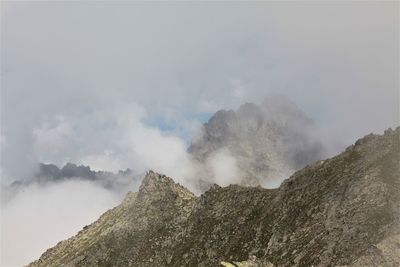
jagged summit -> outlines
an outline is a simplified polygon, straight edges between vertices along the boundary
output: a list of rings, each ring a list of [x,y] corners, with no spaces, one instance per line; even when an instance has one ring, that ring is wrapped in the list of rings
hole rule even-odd
[[[186,188],[178,183],[174,182],[172,178],[168,177],[165,175],[157,173],[151,170],[149,170],[143,179],[138,191],[138,198],[145,197],[153,197],[158,196],[161,194],[165,195],[166,194],[171,193],[183,198],[193,198],[196,196]]]
[[[273,95],[264,99],[261,105],[266,112],[269,116],[273,116],[278,113],[281,119],[290,120],[301,120],[301,123],[306,123],[313,124],[313,121],[307,117],[303,110],[294,102],[291,99],[284,95],[276,94],[278,95]]]
[[[205,172],[199,179],[207,180],[213,175],[212,170],[207,170],[207,164],[217,154],[223,152],[236,160],[237,166],[240,172],[238,183],[242,185],[249,185],[254,186],[258,185],[269,186],[278,184],[295,171],[314,161],[325,157],[325,151],[321,136],[318,135],[318,130],[311,119],[294,103],[286,97],[277,95],[267,98],[260,106],[253,103],[246,103],[240,106],[237,111],[229,110],[221,110],[215,113],[203,126],[200,133],[192,141],[189,151],[197,161],[205,165]]]
[[[157,173],[151,170],[149,170],[145,175],[139,188],[139,192],[144,191],[142,192],[151,191],[160,191],[161,188],[169,187],[173,186],[174,187],[179,187],[179,185],[174,182],[172,178],[168,177],[165,175]]]
[[[214,186],[198,198],[168,177],[149,171],[143,181],[138,193],[130,193],[121,205],[105,213],[98,221],[86,227],[74,237],[62,242],[42,255],[38,261],[33,262],[30,266],[219,266],[222,261],[225,267],[232,262],[239,264],[256,263],[260,266],[349,266],[353,267],[378,266],[400,266],[400,127],[393,130],[387,130],[384,135],[369,135],[360,139],[342,153],[330,159],[313,163],[294,174],[277,189],[266,189],[259,187],[243,187],[235,184],[227,187]]]

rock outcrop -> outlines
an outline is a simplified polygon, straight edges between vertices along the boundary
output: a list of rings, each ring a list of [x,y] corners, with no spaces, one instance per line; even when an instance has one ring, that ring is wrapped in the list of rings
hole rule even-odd
[[[231,185],[227,187],[213,186],[198,198],[171,179],[150,171],[143,181],[138,193],[129,193],[121,205],[107,212],[96,222],[86,227],[74,237],[60,243],[46,252],[29,266],[247,266],[400,266],[400,127],[395,130],[387,130],[384,135],[369,135],[359,140],[339,155],[323,161],[318,161],[296,172],[277,189]]]

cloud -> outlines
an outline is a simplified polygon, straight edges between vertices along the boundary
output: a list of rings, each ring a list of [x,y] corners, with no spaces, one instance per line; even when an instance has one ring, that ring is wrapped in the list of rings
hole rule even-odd
[[[133,168],[138,174],[151,169],[177,178],[186,176],[190,167],[190,160],[186,150],[187,144],[184,140],[172,133],[164,132],[154,126],[147,125],[145,121],[148,116],[144,108],[134,103],[128,104],[121,104],[116,108],[99,108],[92,112],[87,113],[78,118],[58,115],[43,123],[38,129],[34,129],[34,153],[40,162],[50,162],[62,165],[68,162],[73,162],[90,166],[97,170],[117,171],[122,169]],[[188,124],[191,132],[194,125],[200,128],[200,124]]]
[[[90,166],[92,170],[99,171],[108,170],[106,171],[114,172],[114,173],[119,171],[123,169],[120,162],[114,157],[115,153],[114,151],[110,150],[106,150],[101,154],[89,155],[85,157],[83,157],[80,161],[80,163],[86,166]]]
[[[79,164],[88,164],[96,170],[107,170],[116,171],[130,166],[137,172],[143,172],[149,169],[166,174],[197,192],[196,186],[191,179],[197,170],[186,149],[187,145],[184,140],[174,135],[162,132],[157,128],[150,126],[143,122],[146,117],[146,113],[143,108],[133,103],[127,105],[121,105],[116,109],[99,109],[91,113],[86,114],[78,119],[62,115],[51,117],[33,130],[34,140],[34,153],[39,161],[47,162],[57,158],[60,166],[71,160]],[[104,189],[97,181],[84,181],[77,178],[58,182],[43,184],[34,183],[24,187],[20,190],[14,191],[14,195],[1,203],[1,265],[16,266],[25,264],[39,257],[41,253],[58,242],[73,235],[85,225],[94,221],[100,214],[119,203],[127,190],[136,190],[138,185],[133,183],[125,190]],[[224,183],[224,179],[232,179],[235,171],[233,167],[234,159],[223,153],[219,153],[210,164],[218,182]],[[2,193],[9,193],[10,188],[2,188]],[[89,122],[92,127],[85,127]],[[108,123],[112,126],[103,128]]]
[[[241,178],[241,172],[237,164],[235,157],[233,157],[229,150],[225,148],[223,148],[216,151],[207,158],[206,167],[211,168],[211,181],[221,186],[227,186],[231,184],[234,184],[239,182]]]
[[[55,116],[55,121],[54,125],[49,125],[49,123],[45,122],[39,127],[34,129],[33,131],[35,151],[46,157],[50,159],[58,156],[64,152],[69,143],[68,139],[72,137],[74,134],[72,127],[68,121],[64,117],[60,116]]]
[[[89,181],[69,180],[61,183],[49,184],[45,186],[34,184],[26,188],[5,205],[1,202],[1,256],[0,258],[2,266],[22,266],[36,259],[46,250],[60,241],[75,235],[85,225],[92,223],[106,210],[120,203],[122,197]]]
[[[83,115],[78,118],[66,115],[49,116],[38,127],[33,129],[33,145],[31,153],[36,157],[37,161],[55,163],[61,166],[70,161],[79,164],[87,164],[97,170],[116,171],[130,167],[138,173],[151,169],[168,175],[188,186],[192,186],[187,178],[193,172],[189,155],[186,151],[186,142],[182,139],[169,133],[164,133],[157,128],[150,126],[143,122],[147,115],[143,108],[133,103],[119,105],[118,108],[101,108]],[[99,215],[120,202],[127,190],[135,191],[138,185],[136,180],[129,184],[129,188],[103,188],[101,181],[83,181],[78,178],[59,182],[44,184],[33,183],[27,186],[23,186],[21,190],[14,191],[14,195],[1,203],[1,257],[2,265],[11,266],[19,266],[39,257],[41,253],[61,240],[73,235],[85,225],[94,221]],[[10,188],[2,187],[2,194],[9,194]],[[33,171],[27,179],[33,178]],[[109,181],[114,184],[119,181]]]
[[[121,104],[138,103],[150,117],[175,116],[182,119],[182,114],[212,113],[221,108],[234,108],[246,101],[258,103],[268,93],[282,93],[287,95],[329,132],[349,143],[368,132],[382,132],[385,128],[399,124],[398,61],[398,2],[280,3],[276,2],[222,3],[147,3],[125,2],[111,4],[102,2],[64,2],[52,3],[6,2],[2,9],[2,93],[1,97],[2,133],[7,140],[7,145],[2,146],[3,167],[8,176],[15,179],[28,174],[36,162],[33,130],[61,131],[42,124],[55,114],[77,120],[94,111],[115,108]],[[69,138],[59,131],[53,142],[63,142]],[[97,132],[113,132],[106,128],[114,126],[111,122],[101,126]],[[63,161],[65,156],[56,152],[51,161]],[[86,128],[92,127],[92,122],[86,121]],[[70,150],[85,150],[86,148],[74,147]]]

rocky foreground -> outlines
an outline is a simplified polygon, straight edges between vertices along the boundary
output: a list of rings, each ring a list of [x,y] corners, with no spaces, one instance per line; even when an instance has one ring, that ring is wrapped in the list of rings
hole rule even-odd
[[[44,253],[40,258],[28,266],[355,266],[400,266],[400,127],[394,131],[389,129],[382,135],[369,135],[359,140],[340,155],[324,161],[319,161],[295,173],[277,189],[264,189],[260,187],[244,187],[233,185],[223,188],[216,185],[198,197],[168,177],[149,171],[137,193],[129,193],[122,204],[102,215],[99,220],[84,228],[75,236],[58,244]]]

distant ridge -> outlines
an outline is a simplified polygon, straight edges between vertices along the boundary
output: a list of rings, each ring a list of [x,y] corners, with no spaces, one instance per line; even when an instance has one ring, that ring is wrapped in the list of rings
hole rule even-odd
[[[93,171],[89,166],[79,165],[68,163],[61,168],[60,169],[57,165],[40,163],[38,170],[33,176],[28,179],[15,181],[9,185],[2,195],[2,201],[6,202],[13,198],[19,191],[23,190],[28,186],[34,184],[42,184],[40,185],[58,183],[69,180],[80,180],[93,182],[107,189],[122,192],[126,192],[126,188],[134,186],[137,187],[144,175],[137,173],[130,169],[121,170],[116,173],[101,171]]]

